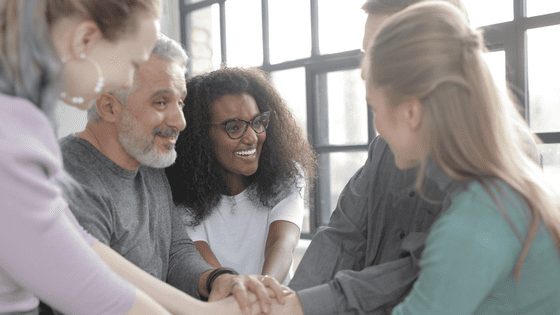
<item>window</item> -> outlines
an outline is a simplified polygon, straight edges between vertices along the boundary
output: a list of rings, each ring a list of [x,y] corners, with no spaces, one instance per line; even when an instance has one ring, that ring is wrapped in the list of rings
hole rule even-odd
[[[350,177],[366,161],[368,144],[375,135],[372,116],[366,107],[364,85],[360,78],[359,68],[362,55],[360,51],[364,23],[367,16],[360,8],[365,0],[330,1],[326,0],[183,0],[180,4],[183,42],[191,57],[191,74],[217,69],[222,64],[233,66],[257,66],[266,71],[301,125],[319,156],[318,179],[314,190],[308,193],[312,202],[306,217],[303,237],[311,237],[320,225],[326,224],[340,192]],[[539,146],[546,175],[560,184],[560,87],[552,74],[560,74],[560,2],[547,0],[463,0],[471,22],[483,30],[489,52],[485,54],[485,59],[498,84],[505,88],[506,84],[513,90],[533,131],[545,142]]]

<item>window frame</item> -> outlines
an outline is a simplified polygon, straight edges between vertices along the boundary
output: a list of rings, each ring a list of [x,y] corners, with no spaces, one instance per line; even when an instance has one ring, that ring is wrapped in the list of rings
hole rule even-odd
[[[261,0],[262,20],[263,64],[258,67],[268,73],[276,71],[303,68],[305,72],[307,111],[307,138],[318,155],[339,152],[367,152],[368,146],[375,136],[375,129],[372,112],[368,109],[368,143],[357,145],[331,145],[319,144],[318,124],[328,123],[328,109],[323,108],[321,104],[329,104],[325,92],[326,83],[320,76],[332,72],[359,68],[363,54],[359,49],[331,54],[321,54],[319,50],[319,33],[318,0],[309,0],[310,8],[311,50],[309,57],[281,62],[282,63],[270,64],[270,49],[268,0]],[[527,38],[526,31],[533,28],[556,25],[560,25],[560,12],[530,17],[526,17],[526,0],[513,0],[514,10],[513,20],[506,22],[480,27],[484,34],[485,42],[489,51],[504,50],[506,58],[506,79],[519,103],[524,117],[530,120],[527,56]],[[330,205],[330,177],[328,165],[320,168],[315,187],[310,193],[310,231],[302,234],[302,238],[311,238],[320,226],[327,223],[334,205]],[[189,0],[180,0],[179,5],[181,24],[181,41],[189,52],[190,44],[186,37],[189,32],[186,16],[191,12],[218,4],[220,15],[220,51],[222,64],[227,64],[226,29],[226,0],[205,0],[190,4],[185,3]],[[537,133],[544,144],[560,144],[560,130],[557,132],[541,132]],[[367,106],[365,100],[363,106]]]

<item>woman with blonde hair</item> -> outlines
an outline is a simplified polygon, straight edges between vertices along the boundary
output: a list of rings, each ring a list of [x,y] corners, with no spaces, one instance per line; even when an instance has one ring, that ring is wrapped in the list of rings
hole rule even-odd
[[[448,193],[441,216],[431,229],[422,257],[420,275],[408,297],[393,310],[393,314],[555,314],[560,308],[560,207],[558,196],[550,186],[545,185],[542,172],[527,151],[527,136],[530,132],[510,99],[500,94],[482,57],[484,51],[481,36],[469,26],[464,16],[454,6],[441,2],[425,2],[410,7],[395,15],[382,26],[365,58],[364,67],[367,83],[367,100],[375,114],[376,127],[395,155],[395,162],[399,168],[404,169],[419,165],[417,184],[419,192],[426,177],[436,179]]]
[[[144,272],[95,239],[81,228],[71,213],[55,181],[67,177],[63,171],[61,155],[52,125],[55,105],[59,99],[75,107],[87,109],[103,90],[130,86],[135,68],[149,57],[157,37],[160,0],[106,0],[102,1],[82,0],[1,0],[0,5],[0,314],[37,314],[39,298],[62,312],[70,314],[166,314],[170,311],[177,314],[241,314],[238,305],[232,297],[216,303],[205,304],[192,298]]]

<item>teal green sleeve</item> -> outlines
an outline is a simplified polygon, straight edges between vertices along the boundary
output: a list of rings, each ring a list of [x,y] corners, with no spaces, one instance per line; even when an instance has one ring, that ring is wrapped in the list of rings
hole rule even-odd
[[[504,218],[486,191],[478,184],[471,184],[468,190],[457,195],[450,206],[432,228],[422,258],[420,275],[407,298],[393,310],[393,315],[408,314],[427,314],[431,315],[444,314],[472,314],[487,297],[497,282],[510,275],[520,252],[521,245],[512,228]],[[520,202],[510,189],[506,188],[500,195],[500,199],[509,214],[513,209],[521,209]]]

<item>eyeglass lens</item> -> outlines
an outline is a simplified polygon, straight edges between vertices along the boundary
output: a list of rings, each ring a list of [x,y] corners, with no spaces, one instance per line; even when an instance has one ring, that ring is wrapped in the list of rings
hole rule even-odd
[[[242,137],[246,131],[250,122],[251,127],[257,134],[264,132],[266,129],[270,119],[268,112],[256,116],[251,122],[246,121],[237,119],[226,122],[225,129],[228,134],[231,138],[236,139]]]

